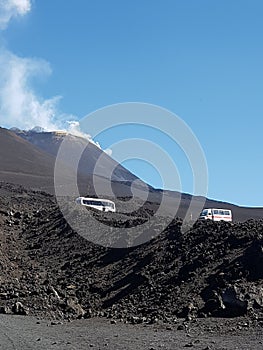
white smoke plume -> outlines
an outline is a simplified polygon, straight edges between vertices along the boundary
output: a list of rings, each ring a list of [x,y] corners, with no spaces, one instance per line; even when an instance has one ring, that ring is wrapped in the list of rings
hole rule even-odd
[[[59,128],[53,121],[57,113],[57,107],[60,97],[58,96],[48,99],[41,99],[35,92],[31,84],[32,78],[36,76],[48,75],[51,73],[51,69],[48,63],[44,60],[27,58],[21,58],[6,50],[1,50],[0,57],[0,125],[15,126],[19,128],[29,129],[37,125],[38,125],[50,131]]]
[[[91,142],[97,146],[97,147],[101,148],[100,144],[92,139],[91,135],[88,134],[82,131],[81,132],[80,125],[79,121],[74,120],[72,121],[67,121],[68,125],[67,131],[71,134],[75,136],[81,137],[86,139],[90,142]]]
[[[37,78],[50,75],[52,71],[49,63],[42,59],[20,57],[11,52],[3,47],[0,47],[0,126],[11,127],[15,127],[26,130],[32,129],[37,126],[47,131],[63,129],[76,136],[83,137],[87,139],[100,148],[99,143],[94,141],[90,135],[81,131],[79,122],[75,120],[76,116],[69,115],[60,112],[58,106],[61,96],[56,96],[48,99],[44,99],[36,93],[32,82],[33,78]],[[23,16],[31,11],[31,0],[0,0],[0,30],[6,29],[10,20],[14,17]],[[112,150],[106,150],[106,153],[110,154]]]
[[[5,29],[8,25],[8,24],[12,17],[24,16],[26,14],[31,11],[31,1],[29,0],[0,0],[0,29]]]
[[[112,156],[112,152],[113,154],[112,149],[108,148],[103,151],[107,154],[107,155]]]
[[[51,69],[49,63],[41,59],[19,57],[3,47],[0,47],[0,125],[8,127],[14,126],[19,128],[28,129],[38,125],[47,130],[57,129],[58,125],[54,121],[58,112],[57,108],[60,97],[58,96],[48,99],[44,99],[37,95],[32,86],[32,78],[51,74]],[[30,12],[31,8],[31,0],[0,0],[0,29],[2,30],[6,28],[13,17],[23,16]]]
[[[47,130],[55,130],[61,128],[62,120],[69,119],[73,116],[68,116],[59,112],[58,107],[58,103],[61,97],[57,96],[51,98],[45,99],[37,94],[33,86],[33,79],[50,75],[51,71],[49,63],[41,59],[19,57],[2,46],[0,49],[0,125],[7,127],[15,127],[23,129],[31,129],[37,125]],[[0,0],[0,30],[6,29],[11,19],[19,16],[22,17],[31,11],[31,0]]]

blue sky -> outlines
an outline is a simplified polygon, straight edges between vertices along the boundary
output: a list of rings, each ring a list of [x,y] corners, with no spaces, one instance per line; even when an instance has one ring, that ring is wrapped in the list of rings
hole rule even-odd
[[[30,3],[30,7],[3,24],[0,39],[3,63],[0,69],[0,89],[5,91],[0,102],[16,88],[16,84],[10,84],[7,95],[4,82],[11,76],[4,77],[3,67],[8,65],[11,57],[15,65],[22,62],[20,94],[24,88],[39,110],[38,116],[55,125],[60,118],[80,119],[97,109],[110,104],[133,101],[144,102],[161,106],[175,113],[189,125],[201,144],[207,160],[209,175],[208,197],[242,205],[263,206],[263,166],[262,162],[263,96],[263,2],[259,0],[223,0],[219,1],[203,0],[128,1],[118,0],[52,0],[39,1],[20,0],[21,4]],[[188,166],[179,151],[174,153],[173,145],[160,138],[160,145],[172,155],[180,171],[183,192],[192,192],[192,184]],[[140,161],[128,161],[124,164],[149,183],[157,187],[161,186],[160,177],[151,167]],[[13,104],[15,98],[1,110],[0,125],[10,127],[15,120]],[[115,129],[110,133],[97,138],[104,149],[129,133]],[[136,137],[143,137],[141,130],[135,128],[128,134]],[[20,113],[20,127],[25,122]],[[27,115],[34,112],[27,110]]]

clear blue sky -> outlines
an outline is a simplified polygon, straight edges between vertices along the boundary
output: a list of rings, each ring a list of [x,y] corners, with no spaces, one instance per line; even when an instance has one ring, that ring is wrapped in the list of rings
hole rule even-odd
[[[263,146],[263,2],[259,0],[223,0],[219,1],[203,0],[135,0],[131,1],[115,0],[34,0],[27,14],[10,20],[1,34],[1,48],[19,57],[46,60],[46,70],[52,70],[48,77],[43,74],[36,75],[30,83],[39,99],[49,99],[58,95],[63,97],[59,103],[59,109],[66,114],[71,114],[80,118],[97,109],[113,103],[132,101],[152,103],[168,109],[180,116],[191,128],[201,143],[206,156],[209,173],[209,197],[242,205],[263,206],[263,164],[262,160]],[[156,187],[160,186],[159,179],[150,167],[143,166],[141,162],[126,162],[131,170]],[[121,136],[116,134],[98,140],[104,148],[110,147],[111,142]],[[190,181],[183,184],[183,191],[191,192]],[[0,123],[4,126],[11,126],[7,114],[6,120]],[[181,178],[188,178],[188,174],[181,173]],[[137,135],[142,136],[139,129]]]

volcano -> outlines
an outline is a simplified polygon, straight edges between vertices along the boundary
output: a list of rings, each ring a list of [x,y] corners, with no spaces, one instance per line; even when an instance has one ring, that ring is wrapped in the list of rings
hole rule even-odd
[[[256,208],[240,207],[232,204],[199,197],[193,197],[192,195],[171,191],[156,189],[146,184],[94,144],[83,138],[62,132],[45,132],[41,130],[22,131],[17,129],[11,130],[0,128],[0,181],[22,185],[28,188],[37,189],[54,194],[54,168],[57,160],[57,156],[62,144],[66,151],[66,156],[60,160],[60,167],[63,183],[67,189],[75,181],[72,163],[79,156],[77,178],[78,194],[83,195],[95,196],[99,187],[101,197],[110,191],[113,197],[122,198],[129,207],[129,201],[134,195],[134,190],[144,206],[147,210],[155,212],[164,197],[166,205],[163,215],[173,215],[174,207],[180,202],[177,212],[178,216],[185,217],[191,201],[194,205],[192,209],[200,211],[200,202],[204,207],[225,208],[232,209],[234,221],[244,221],[251,218],[260,220],[263,216],[263,208]],[[93,188],[96,181],[97,188]]]

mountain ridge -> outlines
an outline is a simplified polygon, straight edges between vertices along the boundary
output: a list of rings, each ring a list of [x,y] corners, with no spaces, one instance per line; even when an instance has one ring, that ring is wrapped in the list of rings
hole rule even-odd
[[[242,207],[226,202],[219,201],[174,191],[155,189],[145,183],[118,163],[92,143],[72,135],[67,138],[68,153],[66,155],[69,159],[79,155],[79,151],[85,146],[87,146],[80,158],[77,181],[80,195],[88,195],[93,196],[97,193],[94,187],[94,179],[95,179],[101,191],[101,196],[110,189],[116,198],[126,198],[125,201],[134,196],[133,190],[137,190],[135,194],[146,201],[146,206],[157,208],[164,196],[167,203],[164,215],[172,215],[174,206],[179,200],[178,216],[185,217],[191,201],[194,203],[194,209],[201,211],[200,202],[204,201],[203,205],[206,207],[219,207],[231,209],[235,220],[240,221],[246,220],[250,218],[259,219],[263,218],[263,208]],[[39,189],[54,194],[54,168],[56,160],[56,155],[66,135],[60,132],[44,132],[13,130],[8,130],[4,128],[0,128],[0,181],[18,184],[31,188]],[[66,189],[75,180],[71,171],[70,164],[62,164],[62,172],[65,179],[65,183]],[[93,173],[95,168],[98,173]]]

